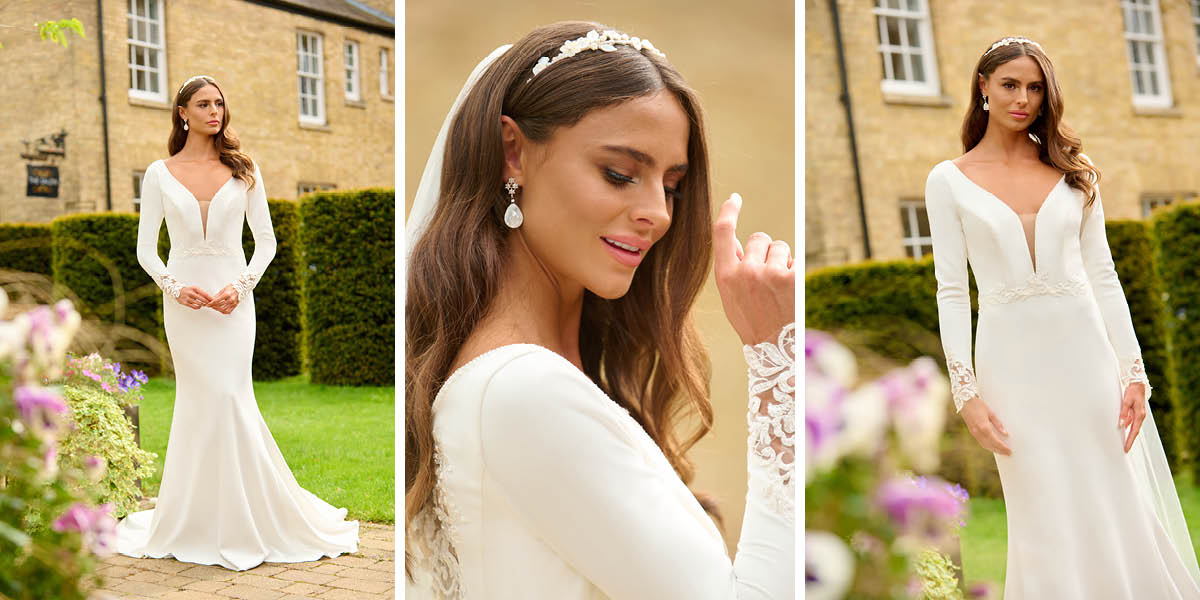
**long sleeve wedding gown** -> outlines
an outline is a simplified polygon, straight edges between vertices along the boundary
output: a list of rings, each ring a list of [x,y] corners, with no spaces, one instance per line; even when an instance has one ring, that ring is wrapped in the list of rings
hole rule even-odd
[[[218,565],[241,571],[265,562],[301,562],[357,551],[358,521],[345,521],[346,509],[335,508],[298,485],[264,422],[254,397],[251,376],[256,320],[252,289],[274,256],[276,247],[262,175],[254,164],[255,188],[232,176],[213,194],[205,227],[196,197],[170,173],[162,159],[150,164],[143,177],[137,248],[138,261],[164,292],[163,320],[176,374],[176,397],[162,479],[156,508],[127,515],[118,525],[118,552],[129,556],[158,558],[170,555],[183,562]],[[208,307],[194,310],[175,302],[182,287],[195,286],[214,296],[229,283],[239,292],[240,302],[228,316]],[[165,219],[172,246],[165,266],[157,252],[160,225]],[[256,246],[248,264],[241,244],[243,220],[249,223]]]
[[[1010,206],[969,179],[951,160],[936,165],[928,176],[925,199],[933,244],[940,330],[957,409],[978,395],[996,414],[1009,432],[1010,456],[995,454],[1009,523],[1005,599],[1093,599],[1160,600],[1200,598],[1200,572],[1150,409],[1129,454],[1123,452],[1124,432],[1117,427],[1123,390],[1136,380],[1149,386],[1127,303],[1112,263],[1100,196],[1085,210],[1085,195],[1060,179],[1027,225]],[[971,308],[968,293],[968,259],[979,287],[979,319],[972,362]]]
[[[433,504],[415,521],[408,547],[418,555],[415,583],[406,588],[408,598],[523,599],[579,600],[604,598],[672,600],[792,599],[795,595],[794,486],[794,325],[788,325],[774,342],[744,348],[751,370],[748,467],[750,480],[742,531],[735,560],[729,561],[721,534],[657,446],[636,421],[568,360],[541,346],[522,344],[503,346],[482,355],[455,371],[442,386],[433,405],[437,483]]]

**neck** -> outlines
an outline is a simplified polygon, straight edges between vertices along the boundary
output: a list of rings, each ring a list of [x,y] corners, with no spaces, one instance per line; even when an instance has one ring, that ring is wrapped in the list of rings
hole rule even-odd
[[[528,248],[521,233],[517,230],[509,234],[513,236],[504,261],[506,271],[492,307],[476,329],[485,329],[502,338],[507,343],[531,343],[540,345],[554,351],[582,369],[582,362],[579,350],[579,331],[582,311],[583,289],[579,284],[563,281],[550,271]]]
[[[212,136],[194,132],[190,132],[185,142],[184,146],[175,156],[182,160],[191,161],[204,161],[219,160],[220,155],[214,145]]]
[[[985,133],[976,147],[986,156],[991,157],[995,160],[1007,163],[1016,161],[1037,160],[1038,148],[1035,142],[1029,137],[1027,129],[1017,130],[1012,130],[990,123]]]

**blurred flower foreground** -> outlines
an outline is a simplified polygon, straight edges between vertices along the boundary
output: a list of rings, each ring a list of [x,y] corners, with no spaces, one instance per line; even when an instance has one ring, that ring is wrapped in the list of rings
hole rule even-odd
[[[80,372],[68,369],[67,351],[82,320],[68,299],[10,317],[7,294],[0,288],[0,598],[16,600],[49,599],[84,600],[91,585],[99,582],[95,572],[99,557],[113,553],[116,541],[115,505],[104,500],[113,496],[110,469],[114,456],[105,440],[132,436],[132,426],[122,417],[113,421],[121,426],[101,437],[89,425],[76,423],[71,391],[85,389],[79,381],[72,381]],[[119,368],[98,375],[100,380],[82,375],[99,390],[110,386],[114,407],[122,396],[140,395],[137,390],[145,376],[121,374]],[[123,476],[145,474],[153,455],[130,453],[143,463],[116,471]],[[71,360],[83,365],[101,367],[106,363],[97,356]]]
[[[958,555],[958,528],[965,526],[968,496],[962,487],[929,474],[937,470],[949,399],[949,384],[933,359],[925,356],[869,382],[858,383],[858,363],[852,352],[824,331],[808,330],[805,335],[805,423],[806,427],[805,502],[805,597],[810,600],[835,600],[845,598],[956,600],[991,598],[991,586],[982,582],[965,591],[959,581],[960,569],[951,558]]]

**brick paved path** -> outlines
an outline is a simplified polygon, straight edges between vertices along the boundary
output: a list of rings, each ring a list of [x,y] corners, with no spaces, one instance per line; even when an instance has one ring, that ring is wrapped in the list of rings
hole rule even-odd
[[[91,600],[230,600],[375,600],[394,599],[395,554],[394,525],[360,522],[359,549],[357,553],[303,563],[264,563],[253,569],[239,572],[217,567],[178,562],[172,558],[158,559],[137,559],[116,555],[105,559],[99,572],[104,578],[104,585],[92,594]]]

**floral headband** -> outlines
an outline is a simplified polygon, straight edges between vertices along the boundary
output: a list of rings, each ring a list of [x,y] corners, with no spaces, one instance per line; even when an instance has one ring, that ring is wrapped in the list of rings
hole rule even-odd
[[[181,85],[177,93],[181,92],[183,88],[193,81],[199,79],[204,79],[213,80],[212,76],[204,75],[196,75],[191,77],[185,81]]]
[[[1042,50],[1042,47],[1036,42],[1024,37],[1006,37],[994,43],[984,54],[985,56],[992,51],[999,47],[1016,43],[1023,43],[1033,45]]]
[[[629,45],[640,51],[647,50],[665,58],[665,54],[654,47],[649,40],[630,36],[624,33],[608,30],[601,32],[592,29],[585,36],[564,42],[559,49],[559,53],[552,58],[545,56],[541,57],[532,69],[533,77],[549,66],[563,59],[571,57],[581,52],[592,50],[611,52],[615,51],[617,45]]]

